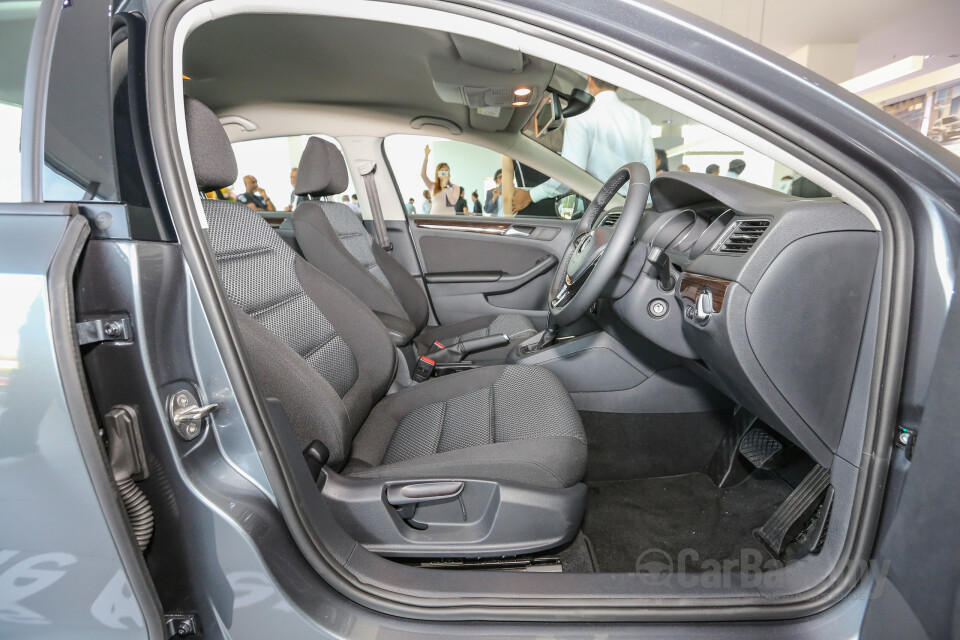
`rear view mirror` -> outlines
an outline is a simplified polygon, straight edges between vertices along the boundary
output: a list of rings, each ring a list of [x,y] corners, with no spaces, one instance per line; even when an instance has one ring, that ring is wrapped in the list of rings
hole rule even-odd
[[[562,125],[563,119],[563,114],[561,110],[558,96],[551,91],[547,91],[536,112],[534,123],[535,128],[534,132],[536,138],[540,138],[548,133],[557,129]]]
[[[578,88],[574,88],[569,94],[556,93],[567,101],[567,105],[562,112],[564,118],[569,118],[580,114],[588,110],[592,105],[595,97],[588,92]]]

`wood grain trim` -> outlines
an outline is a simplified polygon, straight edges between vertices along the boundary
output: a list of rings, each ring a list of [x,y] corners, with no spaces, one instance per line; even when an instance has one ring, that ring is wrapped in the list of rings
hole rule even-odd
[[[705,288],[709,289],[712,295],[713,303],[713,312],[718,313],[721,311],[727,289],[731,282],[727,280],[719,278],[689,273],[684,273],[681,279],[680,286],[680,293],[681,297],[695,304],[698,293]]]
[[[438,219],[432,220],[428,218],[415,218],[414,225],[419,228],[425,229],[480,233],[485,234],[503,235],[510,227],[512,223],[507,223],[479,220],[450,220]]]

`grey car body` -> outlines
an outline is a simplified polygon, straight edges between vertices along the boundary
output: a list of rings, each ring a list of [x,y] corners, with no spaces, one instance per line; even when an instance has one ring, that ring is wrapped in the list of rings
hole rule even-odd
[[[451,12],[489,11],[572,34],[629,60],[644,56],[704,94],[724,96],[755,121],[781,133],[780,142],[828,174],[834,166],[863,166],[863,198],[879,202],[891,217],[882,223],[895,241],[885,266],[893,313],[881,332],[888,346],[882,384],[900,391],[875,409],[882,423],[916,431],[918,443],[910,461],[886,432],[864,494],[867,533],[853,542],[855,557],[887,567],[882,573],[852,573],[812,605],[754,620],[748,614],[692,611],[684,624],[671,620],[621,621],[581,612],[576,622],[546,613],[535,622],[514,611],[487,620],[467,606],[423,620],[413,608],[374,602],[321,579],[302,550],[302,534],[288,518],[291,496],[276,490],[284,470],[261,455],[267,446],[245,420],[260,410],[235,393],[230,379],[239,362],[217,347],[224,326],[201,308],[210,284],[189,276],[190,246],[180,244],[161,179],[171,160],[149,123],[163,108],[164,97],[154,90],[163,28],[178,2],[119,3],[109,15],[107,2],[63,3],[43,0],[33,33],[24,99],[22,203],[0,205],[0,291],[18,343],[18,365],[0,397],[0,480],[5,500],[0,532],[0,635],[6,637],[171,637],[183,624],[198,625],[204,637],[444,637],[468,634],[477,637],[838,637],[911,637],[921,629],[933,638],[950,629],[959,562],[957,546],[926,553],[955,528],[957,464],[949,462],[960,437],[950,420],[950,396],[960,378],[955,358],[959,329],[956,309],[949,318],[960,231],[960,191],[957,159],[850,94],[732,34],[714,35],[707,25],[672,10],[607,0],[590,4],[544,2],[443,4]],[[140,554],[122,510],[96,427],[107,409],[135,405],[149,454],[146,471],[155,479],[156,541],[149,562]],[[186,443],[170,428],[164,401],[182,388],[218,406],[217,427]],[[138,65],[125,105],[108,105],[96,89],[109,83],[109,38],[127,37],[130,65]],[[132,336],[90,349],[78,344],[75,324],[105,315],[130,322]],[[45,161],[76,176],[94,191],[60,189],[44,170]],[[69,145],[86,150],[84,161],[70,167]]]

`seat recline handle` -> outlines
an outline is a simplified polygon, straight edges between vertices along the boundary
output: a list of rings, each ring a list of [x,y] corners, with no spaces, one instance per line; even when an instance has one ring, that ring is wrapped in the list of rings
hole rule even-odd
[[[418,482],[407,484],[396,484],[387,487],[386,497],[389,504],[393,506],[397,506],[442,500],[456,497],[460,495],[464,488],[464,483],[459,481],[438,481],[436,482]]]

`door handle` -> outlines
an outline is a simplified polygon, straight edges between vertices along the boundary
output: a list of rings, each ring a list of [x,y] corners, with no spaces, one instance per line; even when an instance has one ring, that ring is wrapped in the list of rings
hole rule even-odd
[[[534,227],[528,226],[522,226],[514,225],[504,231],[503,235],[507,237],[529,237],[534,230]]]

